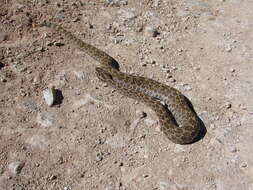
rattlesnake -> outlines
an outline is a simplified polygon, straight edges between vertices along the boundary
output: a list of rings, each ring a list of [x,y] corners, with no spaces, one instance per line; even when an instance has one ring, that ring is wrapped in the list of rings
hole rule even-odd
[[[77,45],[78,45],[80,49],[100,63],[100,66],[95,68],[98,78],[114,88],[124,95],[139,101],[145,104],[155,111],[159,119],[161,129],[171,141],[177,144],[187,144],[193,142],[200,132],[200,120],[190,104],[188,99],[176,89],[151,79],[145,78],[143,77],[130,75],[119,71],[119,66],[116,60],[114,59],[106,53],[91,45],[84,42],[58,25],[50,22],[45,22],[39,26],[47,26],[63,34]]]

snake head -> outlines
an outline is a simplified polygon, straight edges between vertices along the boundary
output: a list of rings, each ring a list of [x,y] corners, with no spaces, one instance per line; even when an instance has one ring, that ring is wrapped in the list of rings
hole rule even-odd
[[[105,69],[98,67],[95,68],[97,77],[102,81],[107,83],[111,83],[113,82],[113,78],[111,74]]]

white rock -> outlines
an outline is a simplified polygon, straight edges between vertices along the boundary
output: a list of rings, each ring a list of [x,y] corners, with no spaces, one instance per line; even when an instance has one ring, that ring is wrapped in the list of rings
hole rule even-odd
[[[232,51],[232,47],[231,44],[226,44],[225,49],[226,52],[231,52]]]
[[[14,175],[16,176],[16,175],[20,174],[21,171],[25,164],[25,163],[20,161],[17,161],[10,163],[8,167],[9,171]]]
[[[48,88],[44,90],[43,91],[43,95],[44,99],[46,102],[48,106],[52,106],[54,104],[56,95],[56,92],[54,87],[50,87],[52,88]]]
[[[151,26],[147,26],[144,31],[144,34],[148,37],[156,37],[158,35],[158,31],[153,27]]]

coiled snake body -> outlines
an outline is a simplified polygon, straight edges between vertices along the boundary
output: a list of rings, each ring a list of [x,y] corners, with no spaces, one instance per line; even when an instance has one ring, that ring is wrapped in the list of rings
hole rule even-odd
[[[96,67],[96,73],[99,79],[100,79],[126,96],[142,102],[154,110],[158,117],[161,125],[161,129],[171,141],[177,144],[187,144],[193,142],[200,130],[200,126],[199,119],[186,97],[177,90],[171,87],[150,79],[142,77],[130,75],[119,71],[118,62],[106,53],[89,44],[86,43],[76,37],[58,25],[50,22],[45,22],[40,26],[46,26],[54,29],[63,34],[78,45],[80,49],[100,63],[100,67]],[[168,106],[166,107],[163,103],[164,103]]]

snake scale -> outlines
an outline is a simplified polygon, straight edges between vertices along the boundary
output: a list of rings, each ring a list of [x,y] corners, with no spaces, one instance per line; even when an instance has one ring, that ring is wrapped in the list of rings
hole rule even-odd
[[[168,138],[168,139],[177,144],[185,144],[192,143],[198,135],[200,131],[200,126],[199,119],[192,107],[187,98],[176,89],[148,78],[127,74],[119,71],[118,64],[116,60],[103,51],[79,39],[59,25],[46,21],[39,25],[49,27],[63,34],[80,48],[84,52],[100,63],[100,66],[95,68],[98,78],[114,88],[122,94],[139,101],[150,107],[155,112],[159,119],[161,129]]]

